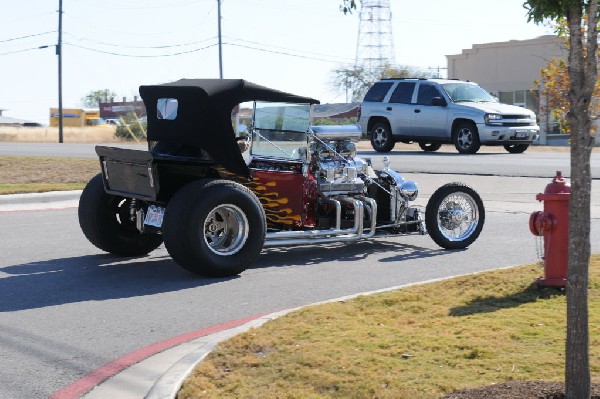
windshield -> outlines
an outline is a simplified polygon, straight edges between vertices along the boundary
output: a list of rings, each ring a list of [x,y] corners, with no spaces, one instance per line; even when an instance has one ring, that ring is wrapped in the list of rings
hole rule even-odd
[[[251,155],[298,160],[304,159],[307,147],[307,134],[310,124],[310,104],[273,103],[261,102],[255,102],[252,134],[252,142]]]
[[[497,102],[497,100],[483,88],[475,84],[461,83],[447,83],[442,85],[448,95],[453,102]]]

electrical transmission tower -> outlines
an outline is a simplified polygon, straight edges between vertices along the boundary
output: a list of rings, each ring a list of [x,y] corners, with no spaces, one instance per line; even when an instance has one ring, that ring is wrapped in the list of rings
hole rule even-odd
[[[362,67],[365,71],[375,73],[386,67],[395,65],[395,58],[394,45],[392,31],[392,17],[389,0],[361,0],[360,21],[355,62],[355,67]]]

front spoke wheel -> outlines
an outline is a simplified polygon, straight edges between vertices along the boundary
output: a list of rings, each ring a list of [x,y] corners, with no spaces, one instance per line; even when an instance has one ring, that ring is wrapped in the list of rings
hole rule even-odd
[[[485,211],[482,200],[475,190],[461,183],[449,183],[436,190],[429,200],[426,208],[425,219],[427,230],[434,241],[443,248],[450,249],[460,249],[465,248],[476,240],[481,232],[485,219]]]

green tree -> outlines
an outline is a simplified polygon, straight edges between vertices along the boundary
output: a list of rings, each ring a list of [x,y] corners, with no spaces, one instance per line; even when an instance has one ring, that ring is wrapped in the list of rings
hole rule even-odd
[[[542,113],[551,115],[558,124],[562,132],[570,134],[571,130],[566,119],[569,108],[569,96],[563,95],[569,91],[570,83],[567,60],[557,58],[553,58],[540,72],[540,79],[534,82],[535,86],[540,90],[540,94],[545,98],[545,104],[540,107]],[[560,37],[564,39],[566,48],[569,48],[568,37],[567,21],[563,19],[554,26]],[[594,100],[591,105],[590,111],[593,116],[600,115],[600,102]],[[595,98],[600,98],[600,80],[597,79],[592,96]],[[588,21],[585,15],[583,20]],[[583,52],[587,52],[586,47]]]
[[[131,112],[124,116],[119,118],[122,125],[116,127],[115,137],[122,138],[128,140],[133,140],[137,142],[146,138],[147,125],[145,122],[141,122],[138,117],[135,113]]]
[[[566,386],[566,397],[570,399],[590,398],[589,335],[587,286],[588,288],[589,261],[591,249],[590,232],[591,181],[590,158],[592,146],[590,107],[592,95],[597,81],[598,0],[529,0],[524,3],[530,20],[540,23],[546,20],[560,21],[565,19],[569,37],[568,75],[569,79],[569,108],[566,114],[566,119],[571,131],[571,179],[572,189],[569,210],[569,248],[566,292],[567,302],[567,327],[565,372]]]
[[[108,89],[102,89],[96,90],[91,91],[84,97],[81,100],[83,107],[90,108],[98,108],[100,102],[109,102],[111,98],[115,97],[116,93]]]

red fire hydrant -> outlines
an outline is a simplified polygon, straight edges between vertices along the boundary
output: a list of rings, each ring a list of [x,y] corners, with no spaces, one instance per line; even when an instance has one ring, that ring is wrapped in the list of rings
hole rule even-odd
[[[544,193],[535,195],[538,201],[544,201],[544,211],[536,211],[531,214],[529,224],[530,230],[535,236],[544,236],[544,277],[536,279],[539,287],[549,287],[564,288],[566,284],[568,256],[568,245],[569,225],[568,221],[570,193],[572,188],[568,185],[559,170],[551,182],[547,185]]]

